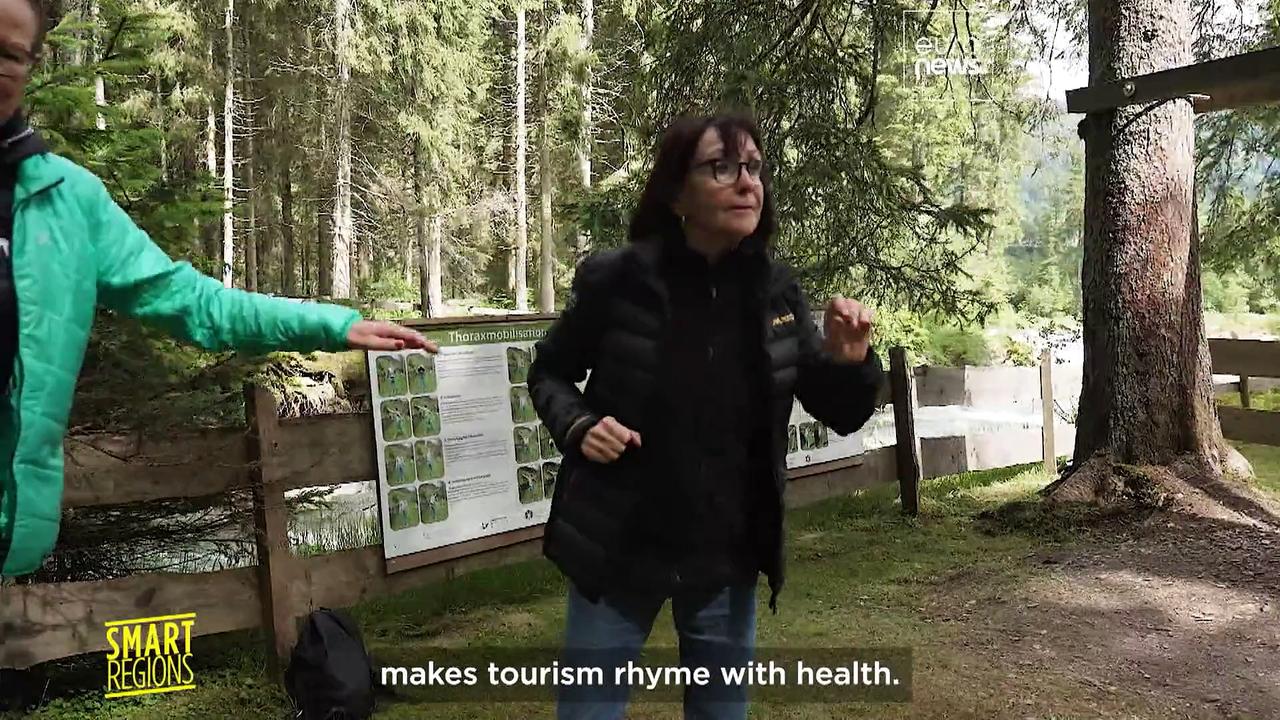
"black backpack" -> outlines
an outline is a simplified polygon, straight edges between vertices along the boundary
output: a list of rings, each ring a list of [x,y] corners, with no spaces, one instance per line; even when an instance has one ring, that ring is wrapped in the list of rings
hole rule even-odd
[[[375,690],[378,684],[375,667],[365,648],[360,631],[353,620],[344,612],[321,608],[308,615],[292,653],[290,664],[285,674],[285,687],[295,707],[297,720],[367,720],[375,709]]]

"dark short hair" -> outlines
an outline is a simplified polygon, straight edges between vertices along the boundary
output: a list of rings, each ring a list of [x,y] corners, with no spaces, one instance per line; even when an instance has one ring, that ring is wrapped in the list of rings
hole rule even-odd
[[[34,13],[36,21],[36,34],[32,41],[31,50],[32,55],[38,58],[42,51],[47,28],[47,23],[46,12],[43,0],[28,0],[29,5]]]
[[[680,232],[680,220],[672,208],[688,177],[700,140],[709,128],[717,130],[730,158],[736,153],[744,135],[749,136],[763,155],[764,149],[757,124],[751,116],[743,113],[726,113],[706,116],[683,116],[675,120],[664,133],[659,143],[655,160],[630,223],[629,240],[637,242],[669,237]],[[767,244],[775,230],[774,202],[770,179],[767,172],[762,175],[764,197],[759,225],[748,238]]]

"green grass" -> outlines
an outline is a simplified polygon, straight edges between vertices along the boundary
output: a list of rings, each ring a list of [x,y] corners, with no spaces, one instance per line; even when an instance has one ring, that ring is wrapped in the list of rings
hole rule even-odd
[[[1280,334],[1280,314],[1231,313],[1205,312],[1205,321],[1207,334],[1211,337],[1229,337],[1233,331],[1244,336],[1260,334]]]
[[[381,521],[377,516],[353,512],[338,514],[321,510],[311,512],[304,516],[293,518],[291,543],[295,554],[303,557],[327,554],[376,544],[381,541]]]
[[[1280,499],[1280,447],[1234,442],[1234,444],[1250,462],[1253,467],[1257,486]],[[1280,389],[1274,389],[1264,393],[1250,393],[1250,404],[1252,409],[1274,412],[1280,412]],[[1237,392],[1220,393],[1217,398],[1220,405],[1241,408],[1240,396]]]
[[[1280,388],[1262,392],[1250,392],[1250,409],[1280,412]],[[1241,408],[1241,399],[1238,392],[1218,393],[1217,400],[1220,405]]]
[[[1025,559],[1041,549],[1069,547],[1075,540],[1047,532],[984,532],[981,514],[1010,501],[1030,500],[1049,478],[1036,467],[970,473],[925,482],[919,518],[901,516],[893,487],[875,489],[792,511],[788,517],[790,559],[787,585],[776,617],[767,613],[767,590],[761,585],[758,642],[763,647],[913,647],[915,698],[911,705],[755,705],[752,718],[826,718],[954,718],[1093,717],[1097,714],[1064,715],[1064,708],[1080,707],[1082,689],[1069,673],[1041,672],[1032,684],[1010,685],[1008,669],[975,660],[958,623],[930,623],[921,608],[942,588],[980,600],[1014,584],[1036,567]],[[454,580],[371,601],[353,609],[374,657],[387,664],[416,665],[428,650],[444,647],[556,647],[562,634],[565,582],[546,561],[536,561],[465,575]],[[258,633],[246,632],[199,639],[195,646],[197,690],[146,700],[102,700],[103,661],[95,657],[49,671],[51,701],[30,715],[1,714],[0,718],[162,720],[233,717],[239,720],[283,718],[286,698],[266,677]],[[401,701],[383,705],[379,719],[438,718],[483,720],[554,717],[550,705],[473,703],[444,705]],[[1280,448],[1242,447],[1259,472],[1261,485],[1280,489]],[[677,705],[635,704],[627,716],[635,719],[679,717]],[[649,647],[675,647],[669,607],[659,615]],[[1139,696],[1115,698],[1112,709],[1126,717],[1146,707]]]
[[[973,513],[992,504],[1031,493],[1047,479],[1035,471],[1003,470],[959,476],[926,483],[922,490],[922,516],[914,520],[900,516],[893,487],[833,500],[793,512],[789,517],[792,560],[779,616],[767,616],[767,591],[761,586],[759,643],[763,646],[912,646],[928,640],[929,632],[914,616],[922,594],[934,581],[959,567],[979,567],[993,576],[1010,576],[1036,540],[1023,536],[984,537],[971,527]],[[457,580],[371,601],[354,609],[372,651],[382,662],[414,664],[415,648],[470,645],[556,647],[562,631],[565,582],[547,562],[538,561],[465,575]],[[285,700],[278,690],[265,680],[256,632],[201,639],[196,648],[198,689],[159,699],[101,701],[101,674],[91,661],[79,677],[53,675],[53,694],[68,693],[29,716],[46,720],[104,717],[151,720],[212,717],[277,718]],[[378,716],[387,718],[448,717],[453,718],[548,717],[549,708],[471,705],[442,706],[397,704]],[[676,641],[668,607],[657,622],[650,645],[673,647]],[[637,708],[657,711],[665,706],[651,705]],[[67,692],[82,683],[82,693]],[[850,614],[860,619],[851,627]]]
[[[1249,461],[1253,468],[1255,476],[1255,484],[1263,490],[1273,495],[1280,501],[1280,447],[1259,445],[1246,443],[1233,443]]]

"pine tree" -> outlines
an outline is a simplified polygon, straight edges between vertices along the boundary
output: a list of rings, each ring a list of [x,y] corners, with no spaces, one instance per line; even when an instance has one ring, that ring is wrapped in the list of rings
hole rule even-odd
[[[1049,498],[1069,500],[1101,500],[1109,484],[1099,480],[1115,476],[1125,488],[1140,495],[1143,489],[1129,484],[1141,479],[1113,464],[1170,466],[1184,479],[1199,484],[1220,477],[1225,466],[1239,467],[1240,455],[1225,444],[1217,416],[1202,307],[1198,230],[1194,204],[1193,108],[1187,99],[1151,107],[1131,106],[1090,114],[1082,125],[1085,140],[1084,325],[1085,356],[1073,468],[1068,476],[1049,488]],[[1188,0],[1092,0],[1089,5],[1090,76],[1099,84],[1192,63],[1192,12]]]
[[[516,75],[515,144],[516,149],[515,186],[516,219],[514,240],[512,253],[513,289],[517,311],[528,311],[527,286],[527,256],[528,252],[526,166],[527,140],[525,117],[526,87],[526,12],[521,2],[517,4],[517,31],[515,71]]]

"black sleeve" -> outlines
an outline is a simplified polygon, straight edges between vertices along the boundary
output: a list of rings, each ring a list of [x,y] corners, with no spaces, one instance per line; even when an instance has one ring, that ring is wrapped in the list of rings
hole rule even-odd
[[[788,293],[796,320],[800,341],[800,357],[796,390],[796,396],[806,411],[839,435],[849,435],[862,428],[875,412],[884,375],[880,359],[874,348],[870,348],[864,362],[854,364],[838,363],[824,350],[822,338],[805,298],[797,285],[793,285]]]
[[[569,456],[578,452],[582,436],[601,419],[590,408],[576,384],[584,380],[594,364],[601,332],[605,298],[601,294],[603,267],[608,261],[598,256],[594,256],[582,262],[575,275],[571,295],[566,305],[543,339],[536,344],[536,356],[529,370],[528,385],[537,414],[563,454]]]

